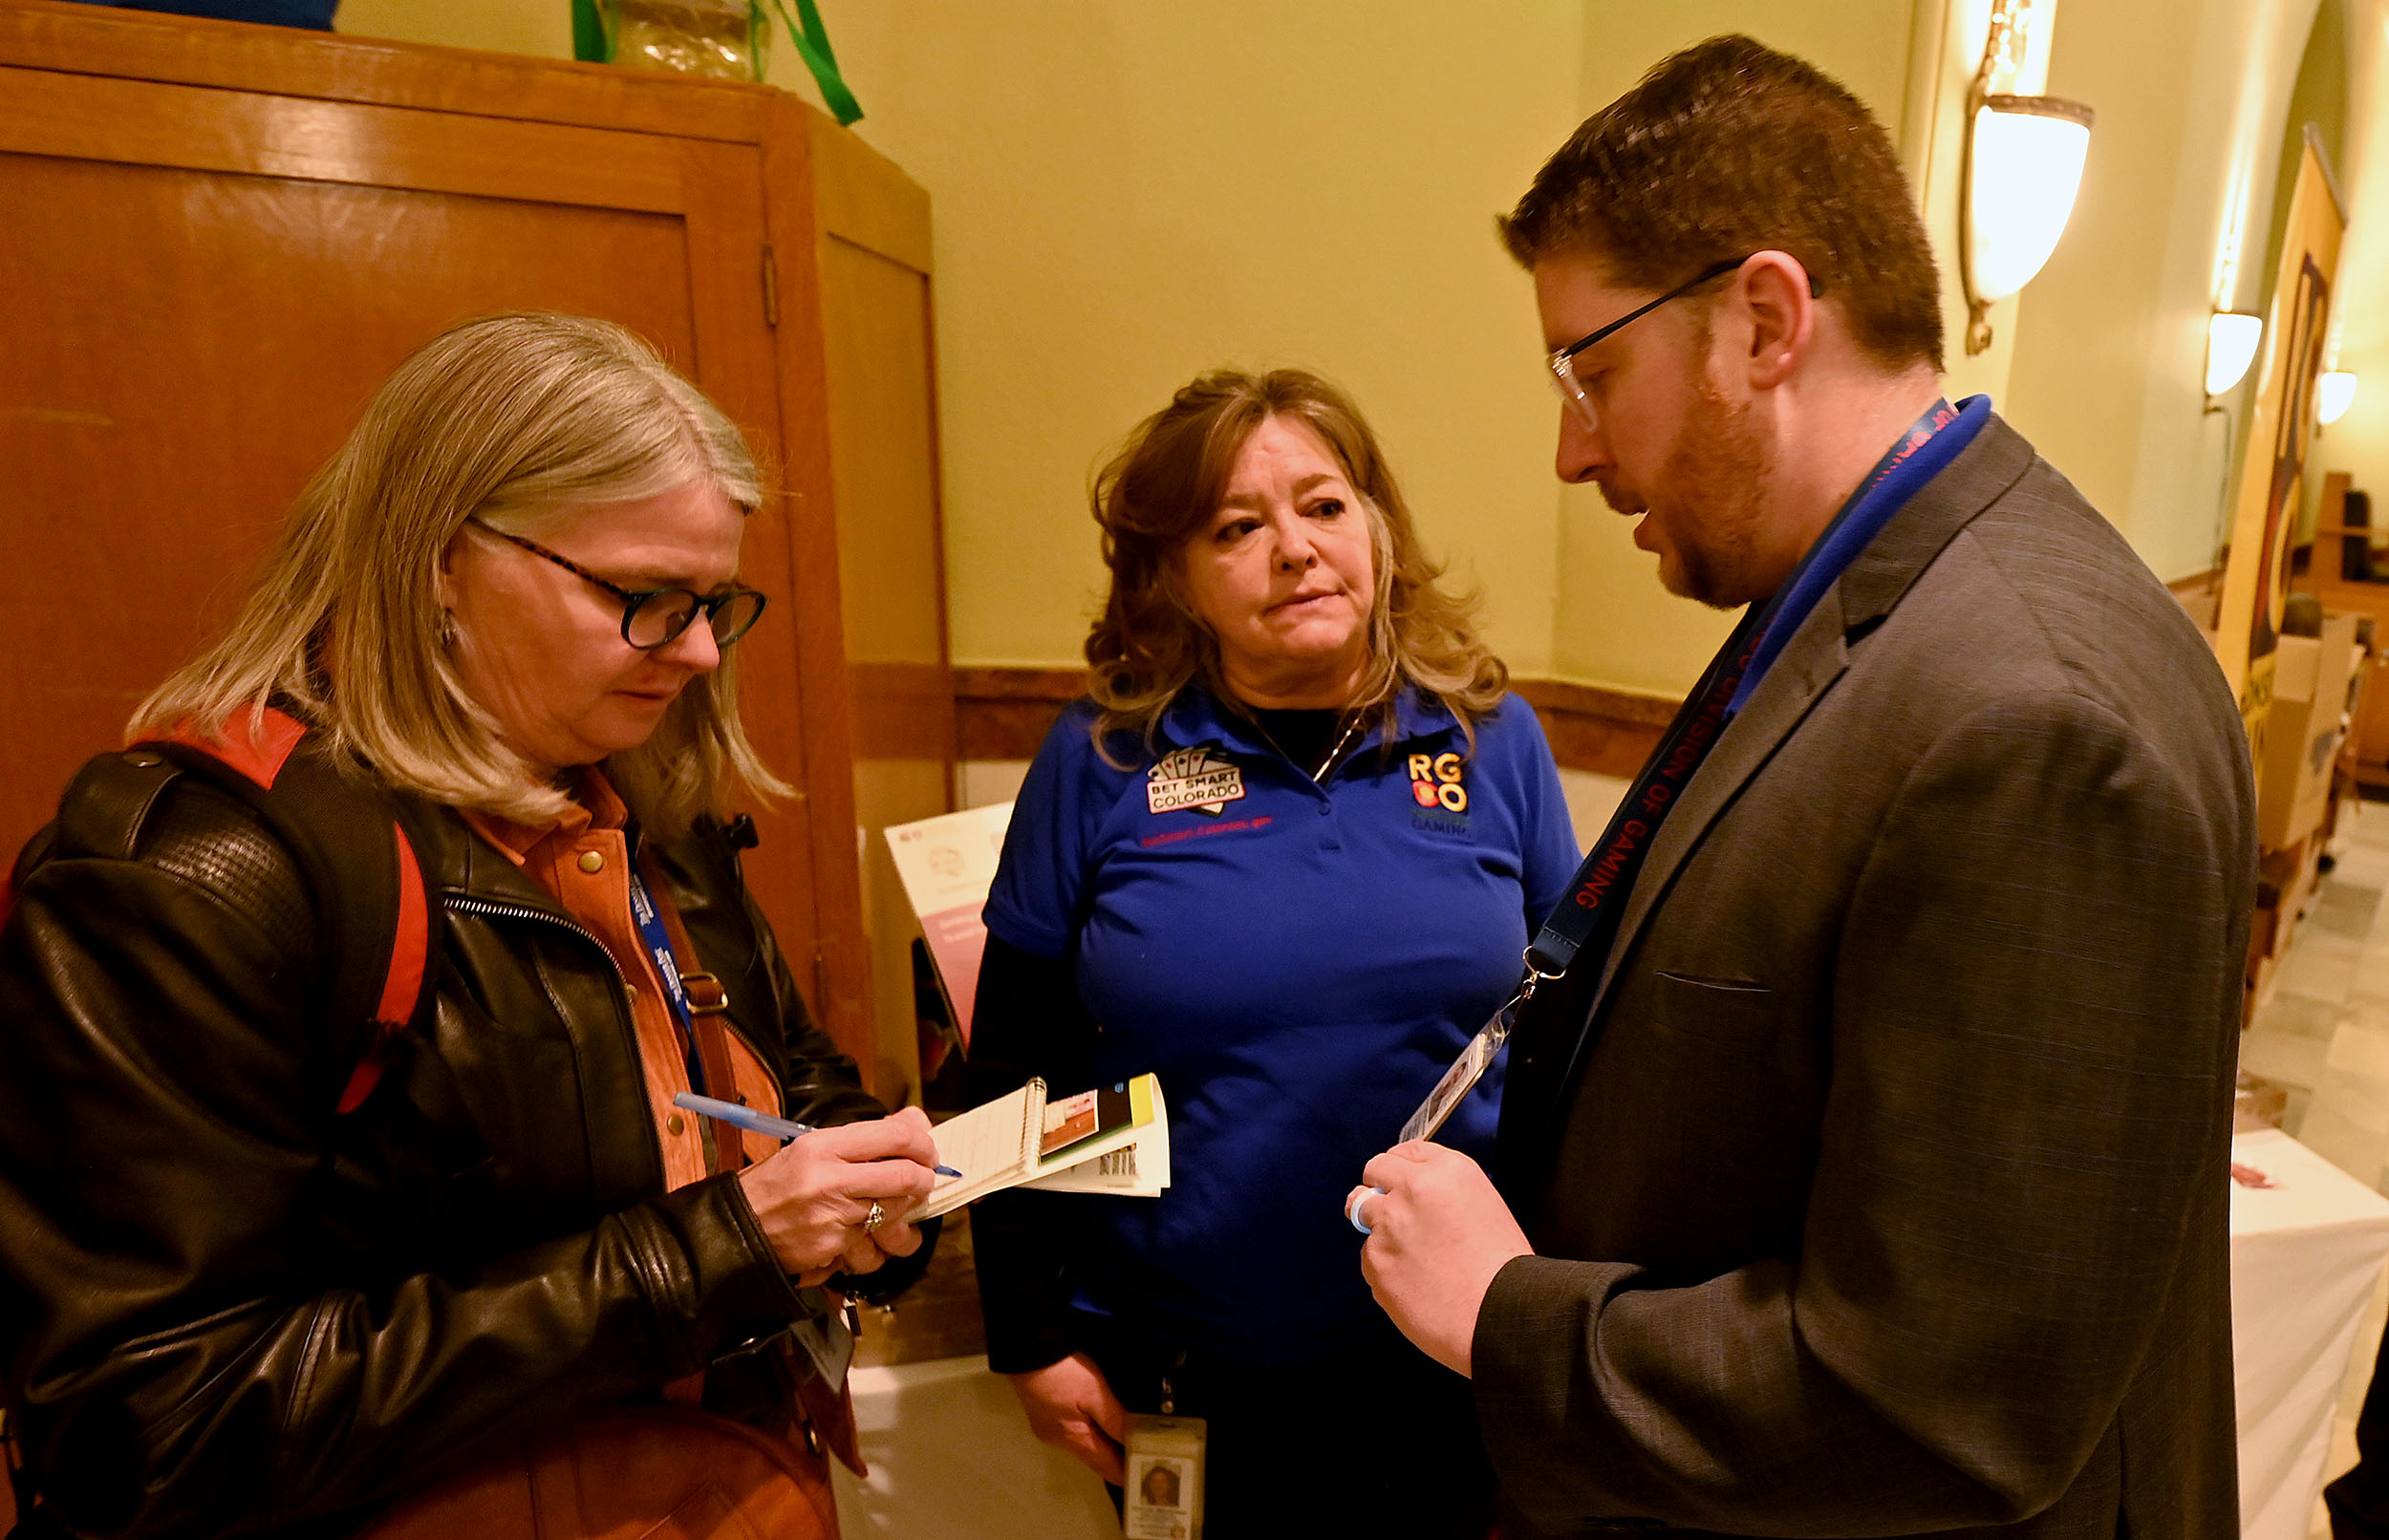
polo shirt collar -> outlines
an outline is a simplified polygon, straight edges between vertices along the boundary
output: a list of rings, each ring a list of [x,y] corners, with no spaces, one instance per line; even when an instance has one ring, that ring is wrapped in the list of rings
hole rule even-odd
[[[1276,755],[1279,751],[1261,737],[1253,721],[1224,705],[1200,684],[1189,684],[1164,713],[1160,738],[1171,747],[1187,747],[1215,742],[1231,751],[1250,755]],[[1390,741],[1401,743],[1458,734],[1458,722],[1439,698],[1413,686],[1405,686],[1395,700],[1395,720]],[[1352,753],[1380,747],[1388,739],[1372,715],[1370,724]]]

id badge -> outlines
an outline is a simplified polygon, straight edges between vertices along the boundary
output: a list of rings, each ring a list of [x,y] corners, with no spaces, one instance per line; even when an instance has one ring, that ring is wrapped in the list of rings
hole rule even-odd
[[[1525,996],[1523,993],[1495,1014],[1479,1031],[1404,1125],[1396,1144],[1431,1138],[1483,1076],[1505,1042]]]
[[[1130,1413],[1127,1421],[1123,1521],[1126,1540],[1201,1540],[1203,1517],[1203,1478],[1207,1427],[1204,1419]]]

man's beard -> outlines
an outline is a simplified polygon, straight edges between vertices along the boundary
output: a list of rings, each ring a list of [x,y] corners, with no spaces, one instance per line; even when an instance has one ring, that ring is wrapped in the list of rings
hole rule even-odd
[[[1773,455],[1748,406],[1727,402],[1704,375],[1692,383],[1689,404],[1646,502],[1674,558],[1661,561],[1661,579],[1669,591],[1713,608],[1730,610],[1768,595],[1756,569],[1765,492],[1773,466]]]

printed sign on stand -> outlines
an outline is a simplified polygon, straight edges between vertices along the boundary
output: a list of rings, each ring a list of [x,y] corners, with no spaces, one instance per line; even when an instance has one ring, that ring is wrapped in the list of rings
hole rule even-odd
[[[888,827],[885,832],[899,877],[917,918],[964,1049],[970,1041],[971,1012],[986,934],[981,915],[995,874],[1013,804],[1006,802]]]

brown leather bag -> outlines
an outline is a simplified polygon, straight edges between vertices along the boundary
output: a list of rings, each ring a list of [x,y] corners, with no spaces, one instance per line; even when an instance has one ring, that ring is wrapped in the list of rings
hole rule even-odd
[[[684,1406],[633,1408],[579,1422],[511,1455],[463,1471],[410,1500],[368,1529],[362,1540],[837,1540],[839,1530],[826,1460],[801,1444],[714,1413]]]

